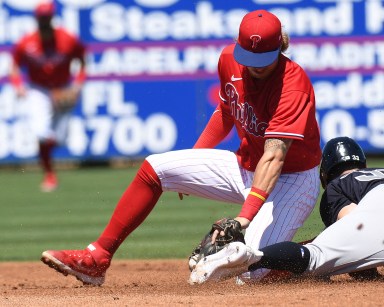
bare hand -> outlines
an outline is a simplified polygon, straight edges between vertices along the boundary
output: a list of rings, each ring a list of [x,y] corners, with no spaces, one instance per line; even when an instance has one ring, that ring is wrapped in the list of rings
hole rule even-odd
[[[222,230],[219,234],[219,232],[220,231],[216,230],[212,233],[212,236],[211,243],[214,244],[216,240],[216,238],[220,235],[220,236],[224,236],[224,232]]]
[[[24,98],[26,95],[26,88],[23,86],[19,86],[16,88],[16,92],[17,98]]]

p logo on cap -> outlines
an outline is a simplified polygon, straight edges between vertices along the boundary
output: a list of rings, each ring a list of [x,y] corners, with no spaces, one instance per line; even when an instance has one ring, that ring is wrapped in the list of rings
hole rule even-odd
[[[253,67],[264,67],[273,63],[277,58],[280,52],[282,42],[281,21],[273,14],[264,10],[256,10],[245,15],[240,25],[238,39],[234,51],[234,58],[241,65]]]
[[[260,35],[253,35],[249,38],[253,41],[252,45],[252,49],[255,50],[256,50],[258,44],[261,40],[261,39]]]

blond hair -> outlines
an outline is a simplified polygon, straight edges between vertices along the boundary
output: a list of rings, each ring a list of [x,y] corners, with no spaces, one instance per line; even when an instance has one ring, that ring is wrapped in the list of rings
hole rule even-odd
[[[282,37],[281,52],[285,52],[289,47],[289,43],[290,39],[288,33],[284,31],[282,31]]]

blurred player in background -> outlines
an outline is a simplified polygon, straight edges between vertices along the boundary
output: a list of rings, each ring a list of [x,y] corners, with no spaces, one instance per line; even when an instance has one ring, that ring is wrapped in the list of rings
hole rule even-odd
[[[34,12],[37,24],[37,30],[23,37],[16,45],[13,51],[13,64],[10,76],[10,80],[14,87],[19,98],[26,99],[26,104],[30,129],[37,138],[38,142],[39,157],[44,176],[41,186],[41,190],[47,192],[55,190],[58,186],[58,181],[53,167],[52,154],[55,147],[64,143],[67,136],[68,125],[72,110],[78,98],[85,76],[85,48],[78,38],[61,28],[55,28],[52,23],[52,19],[55,13],[55,7],[53,2],[45,2],[38,5]],[[80,68],[77,76],[71,77],[70,68],[73,60],[79,60]],[[25,70],[28,86],[24,81],[22,74]]]
[[[312,211],[316,203],[320,187],[317,168],[321,159],[320,136],[315,116],[315,99],[312,84],[300,66],[283,55],[289,45],[288,35],[282,33],[281,23],[276,16],[262,9],[247,14],[241,24],[237,43],[224,48],[219,60],[218,69],[221,84],[220,93],[221,101],[193,149],[170,152],[148,156],[118,203],[109,223],[99,238],[83,250],[44,251],[42,255],[42,261],[65,275],[70,274],[88,284],[99,285],[104,282],[105,273],[115,252],[128,235],[142,223],[151,211],[164,191],[183,193],[224,202],[241,204],[242,208],[237,218],[243,228],[247,228],[245,239],[255,250],[270,244],[291,239]],[[213,149],[226,137],[235,126],[241,143],[236,153],[224,150]],[[261,278],[266,272],[255,272],[245,278]]]

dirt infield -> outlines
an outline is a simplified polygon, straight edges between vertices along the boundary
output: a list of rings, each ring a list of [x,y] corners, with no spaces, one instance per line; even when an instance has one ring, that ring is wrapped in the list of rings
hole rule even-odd
[[[181,260],[152,260],[144,261],[134,260],[126,261],[116,260],[112,265],[108,272],[106,283],[101,287],[84,286],[73,277],[64,277],[46,266],[39,262],[0,263],[0,290],[1,294],[0,306],[183,306],[213,306],[217,304],[224,304],[228,306],[327,306],[384,306],[384,278],[376,281],[362,282],[355,281],[345,274],[334,278],[330,281],[316,281],[300,280],[239,286],[235,285],[234,280],[230,280],[214,284],[193,286],[187,283],[189,273],[186,262]]]

